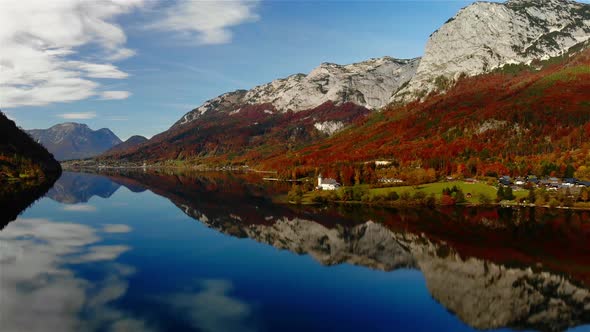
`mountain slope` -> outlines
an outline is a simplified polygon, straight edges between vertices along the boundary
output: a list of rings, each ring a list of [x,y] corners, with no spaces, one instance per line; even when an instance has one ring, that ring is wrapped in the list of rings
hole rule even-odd
[[[351,102],[369,109],[376,109],[386,106],[394,93],[413,76],[419,63],[420,59],[402,60],[388,57],[384,57],[347,65],[339,65],[325,62],[313,70],[308,75],[297,74],[256,87],[248,91],[240,90],[224,94],[205,103],[182,117],[172,128],[189,123],[208,111],[237,112],[242,106],[268,104],[272,105],[276,111],[281,112],[293,111],[297,112],[315,108],[327,102],[333,102],[338,105],[342,103]]]
[[[27,131],[32,137],[48,149],[59,160],[82,159],[92,157],[101,154],[116,145],[121,143],[120,139],[108,129],[105,128],[94,131],[84,124],[72,123],[63,123],[54,126],[48,129],[36,129]]]
[[[134,135],[125,141],[121,143],[116,145],[104,153],[105,155],[112,154],[113,154],[126,151],[134,148],[148,141],[148,139],[143,136],[138,135]]]
[[[279,113],[273,106],[268,104],[243,106],[238,112],[225,113],[220,111],[208,112],[200,116],[189,124],[173,127],[169,130],[154,137],[140,146],[129,150],[104,155],[99,157],[102,161],[114,160],[140,163],[144,161],[159,162],[170,160],[181,160],[195,162],[206,159],[210,163],[219,163],[224,164],[249,152],[253,154],[252,160],[258,160],[286,152],[325,138],[353,122],[359,121],[371,112],[367,109],[350,103],[334,105],[331,101],[306,111]]]
[[[371,110],[386,106],[393,93],[412,78],[420,59],[402,60],[385,57],[348,65],[322,64],[307,75],[299,74],[276,80],[248,91],[240,90],[224,94],[207,102],[186,114],[167,131],[157,135],[141,146],[111,151],[101,156],[102,160],[121,160],[130,162],[155,161],[159,162],[172,159],[189,160],[208,158],[209,162],[224,162],[249,150],[256,155],[255,159],[266,158],[327,137],[367,115]]]
[[[432,168],[446,174],[468,166],[471,174],[523,173],[532,169],[531,160],[566,165],[581,161],[581,155],[571,156],[564,152],[584,148],[588,112],[587,52],[577,52],[588,47],[590,6],[566,0],[513,0],[505,3],[475,3],[462,10],[430,37],[424,59],[398,60],[386,57],[345,66],[323,64],[307,75],[298,74],[245,91],[239,90],[219,96],[186,114],[167,131],[156,136],[141,146],[107,156],[101,161],[166,162],[248,165],[290,173],[293,167],[302,169],[302,175],[316,167],[345,163],[358,163],[382,158],[395,159],[404,166]],[[370,112],[375,109],[383,110],[390,99],[394,102],[383,112]],[[436,90],[446,90],[444,95],[432,94]]]
[[[561,55],[571,47],[590,38],[590,5],[567,0],[513,0],[503,3],[477,2],[461,10],[437,31],[433,33],[427,43],[424,55],[415,75],[409,83],[395,95],[392,101],[411,101],[417,97],[423,97],[432,91],[443,90],[462,75],[472,76],[484,73],[507,64],[528,63],[536,59],[545,59]]]
[[[28,135],[17,127],[15,123],[7,118],[1,111],[0,114],[0,181],[8,177],[26,177],[43,178],[53,174],[58,174],[62,171],[59,164],[45,148],[36,142]]]
[[[291,155],[279,156],[263,161],[267,168],[279,169],[289,165],[298,165],[311,168],[320,165],[332,165],[338,162],[357,162],[379,159],[393,159],[402,166],[420,166],[434,169],[445,174],[457,172],[467,175],[491,175],[504,173],[550,175],[551,171],[561,175],[568,164],[576,166],[588,163],[586,150],[590,148],[590,50],[587,43],[584,50],[529,67],[511,67],[489,74],[461,80],[445,94],[433,96],[422,103],[412,103],[402,107],[393,107],[385,111],[371,116],[361,125],[349,128],[323,141],[295,151]]]
[[[1,112],[0,113],[0,230],[9,222],[16,219],[17,215],[38,198],[44,194],[61,174],[61,166],[46,149],[32,139]]]

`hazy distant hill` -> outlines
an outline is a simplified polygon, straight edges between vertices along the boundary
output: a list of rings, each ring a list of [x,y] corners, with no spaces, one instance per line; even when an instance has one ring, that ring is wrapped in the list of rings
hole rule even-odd
[[[105,128],[97,130],[92,130],[86,124],[70,123],[62,123],[54,126],[48,129],[36,129],[27,131],[32,137],[48,149],[59,160],[83,159],[96,156],[108,150],[114,146],[122,142],[113,132]]]
[[[134,148],[148,141],[149,140],[145,137],[138,135],[134,135],[125,141],[113,147],[104,153],[106,155],[113,153],[123,152],[129,149]]]

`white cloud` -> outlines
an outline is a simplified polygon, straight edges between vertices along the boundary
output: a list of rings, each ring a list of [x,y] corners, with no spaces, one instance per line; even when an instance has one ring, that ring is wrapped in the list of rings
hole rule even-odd
[[[135,9],[155,6],[163,16],[150,27],[158,30],[176,32],[202,44],[218,44],[230,42],[232,35],[231,28],[243,23],[256,21],[259,17],[255,12],[259,1],[238,0],[232,1],[201,1],[181,0],[177,2],[162,1],[158,4],[144,0],[112,0],[90,1],[68,0],[51,1],[41,0],[22,1],[0,1],[0,71],[2,75],[0,82],[0,100],[2,108],[45,105],[58,102],[72,102],[98,95],[104,100],[129,98],[130,93],[126,91],[100,91],[99,79],[123,79],[129,76],[112,63],[135,55],[135,51],[125,47],[126,36],[121,26],[115,21],[118,17]],[[91,52],[79,52],[82,48]]]
[[[57,116],[64,119],[73,120],[83,120],[92,119],[96,117],[96,113],[94,112],[83,112],[81,113],[68,113],[58,114]],[[83,206],[80,205],[76,206],[67,206],[64,209],[65,211],[67,207],[69,209],[66,211],[80,211],[75,209],[79,208]]]
[[[104,226],[103,227],[103,231],[106,233],[127,233],[131,231],[131,227],[127,225],[121,224],[108,224]]]
[[[100,64],[88,63],[76,61],[72,61],[71,64],[72,68],[76,68],[85,72],[87,77],[94,78],[105,78],[118,79],[127,78],[128,74],[121,71],[115,66],[111,64]]]
[[[0,1],[0,43],[2,50],[0,56],[0,70],[2,77],[0,84],[0,99],[4,108],[43,105],[58,102],[69,102],[84,99],[97,94],[97,90],[100,84],[93,79],[121,79],[129,76],[107,61],[115,61],[134,55],[134,51],[124,47],[126,36],[120,26],[113,22],[116,17],[144,4],[144,0],[131,0],[123,1],[115,0],[93,1],[63,0],[56,1],[33,0],[29,1]],[[80,47],[90,45],[97,48],[93,53],[94,60],[90,60],[76,52]],[[95,60],[104,58],[104,62]]]
[[[131,94],[130,92],[126,91],[103,91],[101,94],[101,98],[104,100],[119,100],[128,98]]]
[[[232,38],[232,33],[229,28],[243,23],[256,21],[260,18],[255,12],[258,1],[239,0],[231,1],[199,1],[183,0],[169,7],[165,11],[164,18],[152,25],[152,28],[165,31],[174,31],[181,32],[196,40],[200,44],[221,44],[230,42]]]

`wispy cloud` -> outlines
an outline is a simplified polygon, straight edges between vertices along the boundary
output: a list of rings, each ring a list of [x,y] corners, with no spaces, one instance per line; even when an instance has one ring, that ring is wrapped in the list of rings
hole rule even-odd
[[[166,31],[174,31],[179,32],[201,45],[222,44],[232,41],[232,33],[230,28],[244,23],[258,21],[259,15],[255,13],[259,1],[238,0],[232,1],[200,1],[182,0],[165,9],[163,18],[152,25],[151,28]]]
[[[111,121],[128,121],[129,119],[128,117],[122,116],[109,116],[111,117],[107,117],[104,119]]]
[[[126,91],[103,91],[101,94],[101,99],[106,100],[119,100],[128,98],[131,94],[130,92]]]
[[[124,47],[126,40],[126,35],[120,26],[114,22],[116,17],[144,5],[144,0],[135,0],[121,1],[115,0],[93,1],[63,0],[56,1],[32,0],[34,1],[3,1],[0,13],[0,45],[2,45],[2,56],[0,60],[2,103],[4,108],[44,105],[57,102],[68,102],[80,100],[96,95],[100,84],[94,79],[121,79],[129,76],[110,62],[132,56],[135,52]],[[91,60],[78,53],[78,48],[91,44],[96,50],[101,61]]]
[[[93,212],[97,211],[96,207],[92,205],[86,204],[78,204],[74,205],[66,205],[61,208],[65,211],[74,212]]]
[[[106,233],[127,233],[131,231],[131,227],[127,225],[121,224],[108,224],[103,226],[103,231]]]
[[[97,116],[95,112],[83,112],[81,113],[66,113],[58,114],[57,116],[64,119],[71,120],[84,120],[96,118],[96,116]],[[72,211],[74,210],[69,210]]]

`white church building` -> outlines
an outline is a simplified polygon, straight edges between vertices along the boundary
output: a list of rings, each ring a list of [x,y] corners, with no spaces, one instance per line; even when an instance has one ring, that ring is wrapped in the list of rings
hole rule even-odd
[[[327,178],[324,179],[320,173],[318,176],[318,182],[317,189],[326,190],[336,190],[341,186],[335,179]]]

